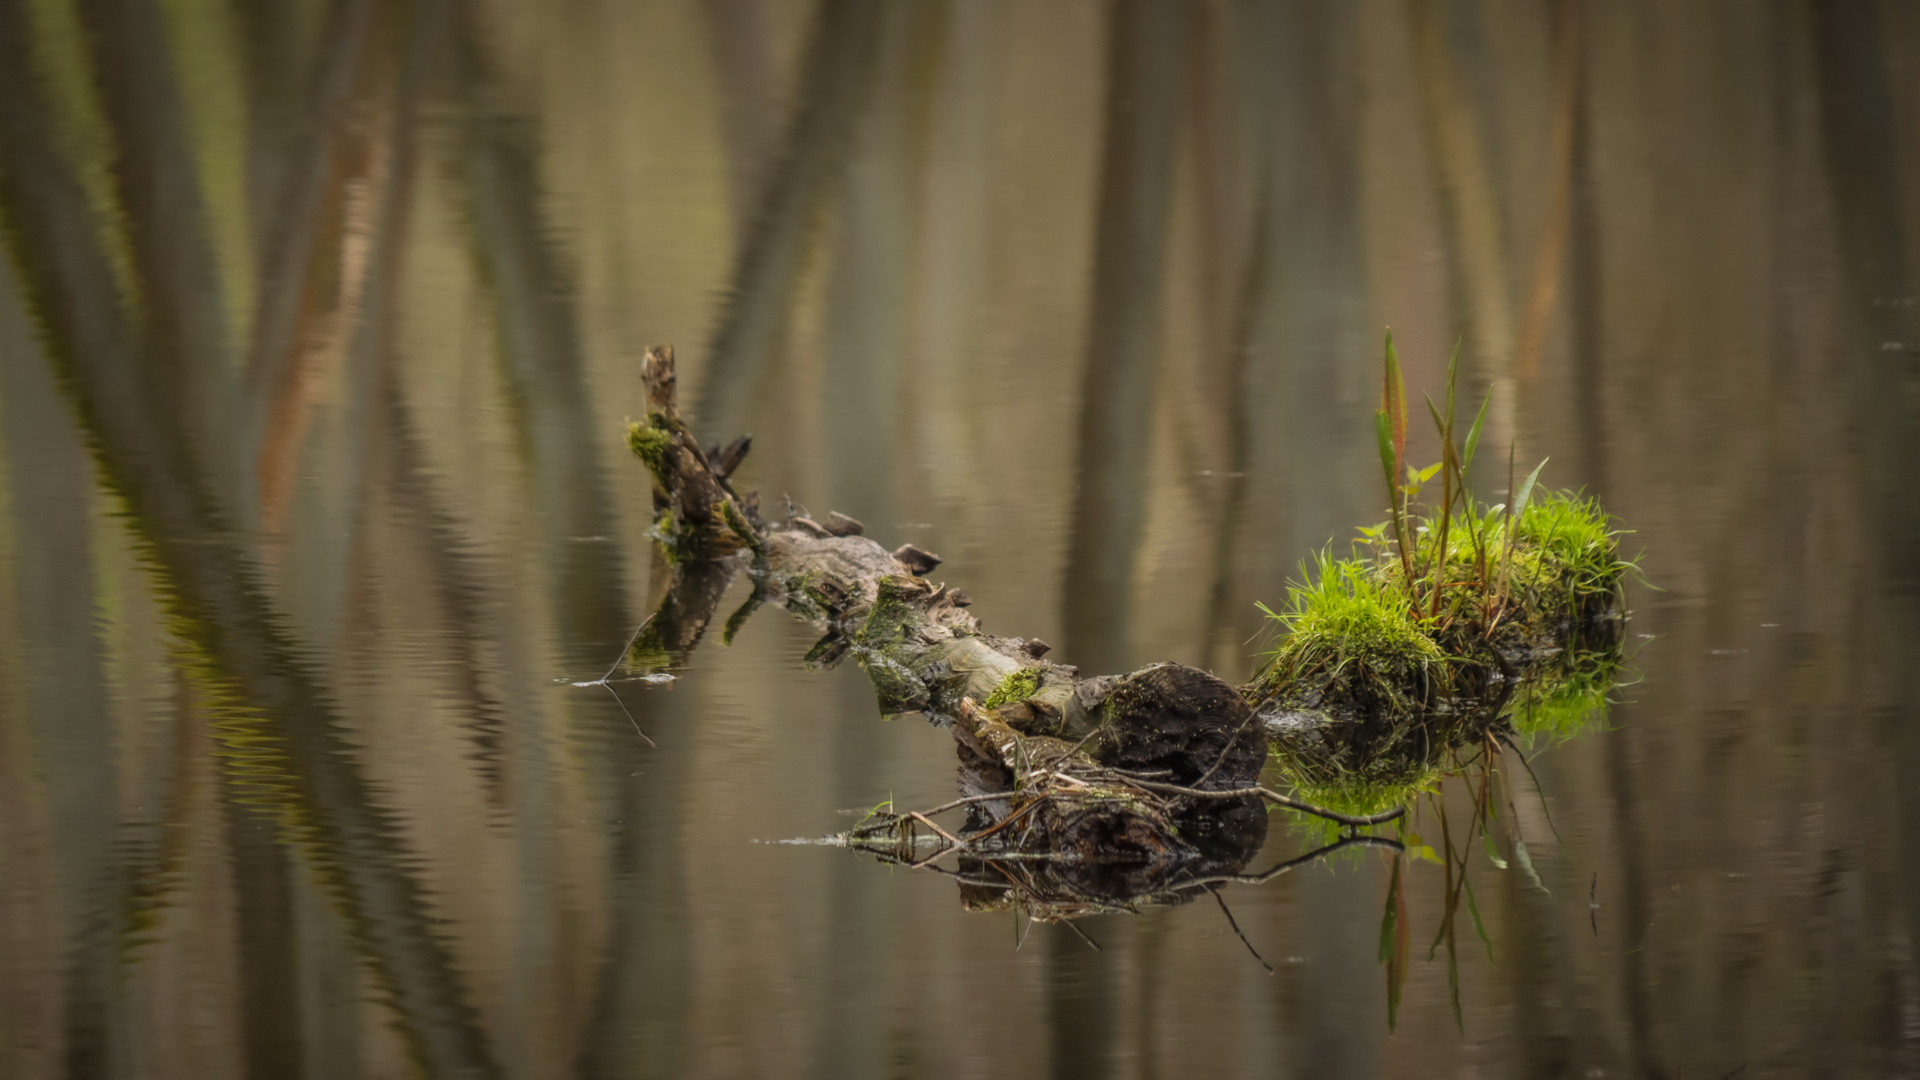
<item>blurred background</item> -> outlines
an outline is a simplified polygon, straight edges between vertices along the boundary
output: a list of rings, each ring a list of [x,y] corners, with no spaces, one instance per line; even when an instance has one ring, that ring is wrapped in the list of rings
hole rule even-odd
[[[1920,677],[1920,439],[1920,6],[1870,0],[1302,0],[736,0],[521,4],[483,0],[0,0],[0,1076],[45,1077],[1844,1076],[1920,1071]],[[952,883],[778,840],[836,832],[878,801],[928,806],[953,790],[951,740],[912,717],[883,724],[859,669],[804,670],[811,629],[775,609],[693,655],[672,686],[621,686],[646,743],[596,679],[663,591],[645,473],[622,446],[646,345],[675,343],[691,422],[708,439],[754,433],[743,484],[938,552],[991,631],[1041,637],[1089,672],[1172,658],[1244,680],[1299,559],[1383,518],[1372,431],[1383,327],[1392,326],[1414,392],[1438,393],[1457,338],[1466,400],[1490,396],[1481,497],[1501,500],[1506,457],[1606,502],[1657,590],[1631,588],[1638,681],[1586,738],[1537,749],[1515,810],[1539,875],[1470,864],[1488,941],[1430,961],[1442,868],[1407,864],[1414,965],[1391,1033],[1379,944],[1390,860],[1352,856],[1226,895],[1269,977],[1210,903],[1083,922],[1100,953],[1063,928],[962,912]],[[1302,848],[1278,821],[1261,866]]]

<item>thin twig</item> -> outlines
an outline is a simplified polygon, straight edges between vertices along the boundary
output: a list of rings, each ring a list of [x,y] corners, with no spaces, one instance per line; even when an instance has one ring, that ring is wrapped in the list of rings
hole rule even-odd
[[[1217,888],[1209,887],[1208,891],[1212,894],[1233,930],[1253,957],[1267,970],[1270,976],[1276,974],[1275,969],[1269,964],[1264,959],[1251,944],[1238,924]]]
[[[636,732],[650,747],[657,748],[657,744],[643,731],[635,718],[613,686],[608,681],[624,660],[638,637],[658,612],[647,616],[632,634],[612,664],[598,680],[575,682],[570,685],[577,687],[603,687],[612,695],[628,719]]]
[[[1263,787],[1256,786],[1226,790],[1205,791],[1173,784],[1141,780],[1131,780],[1133,784],[1145,790],[1194,798],[1215,800],[1257,796],[1281,806],[1351,826],[1360,826],[1380,824],[1401,817],[1405,811],[1405,807],[1396,807],[1389,811],[1365,816],[1347,815],[1282,795]]]
[[[1077,935],[1096,952],[1104,951],[1098,943],[1078,927],[1071,919],[1062,919],[1057,921]]]
[[[592,682],[579,682],[572,684],[576,686],[605,685],[610,678],[624,660],[639,636],[650,623],[657,613],[657,611],[647,616],[635,630],[623,647],[612,664],[600,678]]]
[[[1196,781],[1192,786],[1196,788],[1202,787],[1225,763],[1232,750],[1246,730],[1257,718],[1257,713],[1250,712],[1248,717],[1233,734],[1212,767]]]
[[[1227,883],[1262,884],[1301,866],[1327,857],[1349,847],[1376,847],[1403,854],[1406,845],[1390,838],[1361,834],[1345,836],[1334,843],[1288,860],[1256,874],[1239,873],[1212,875],[1194,879],[1192,884],[1203,886]]]
[[[1558,834],[1557,828],[1552,821],[1544,790],[1525,755],[1524,755],[1503,732],[1498,739],[1516,754],[1533,782],[1541,804],[1543,816],[1556,840],[1564,850],[1565,844]]]
[[[935,822],[920,812],[915,811],[907,813],[906,817],[926,825],[956,849],[964,848],[966,843],[949,833]]]
[[[957,808],[964,805],[1010,798],[1015,792],[1004,792],[963,797],[922,812],[927,815],[931,816]]]
[[[632,725],[637,734],[652,748],[657,748],[657,744],[641,729],[633,715],[615,689],[609,684],[603,681],[596,684],[589,684],[602,686],[612,695]]]

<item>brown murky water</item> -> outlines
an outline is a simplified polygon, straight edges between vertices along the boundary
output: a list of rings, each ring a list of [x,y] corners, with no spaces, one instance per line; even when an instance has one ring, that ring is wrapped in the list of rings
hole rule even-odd
[[[1908,4],[923,2],[503,4],[25,2],[0,11],[0,1076],[40,1077],[675,1076],[1867,1076],[1918,1072],[1920,516],[1912,476],[1920,385],[1920,10]],[[1442,868],[1404,862],[1414,965],[1391,1033],[1379,930],[1393,861],[1372,851],[1229,892],[1235,919],[1278,972],[1268,976],[1211,903],[1082,922],[1100,953],[1064,928],[963,911],[951,881],[777,840],[831,833],[880,800],[927,806],[953,790],[951,741],[913,718],[881,723],[859,670],[805,671],[809,627],[765,609],[725,648],[712,636],[670,686],[622,685],[644,743],[598,677],[663,588],[644,473],[621,446],[645,345],[674,341],[699,430],[755,433],[745,486],[862,518],[875,538],[933,549],[992,630],[1040,637],[1089,670],[1170,658],[1245,678],[1261,619],[1302,556],[1380,517],[1371,431],[1380,327],[1392,324],[1414,387],[1435,390],[1457,334],[1471,396],[1492,395],[1486,442],[1606,500],[1658,587],[1631,591],[1637,676],[1599,731],[1538,753],[1515,809],[1539,882],[1476,851],[1469,867],[1491,950],[1462,935],[1456,1007],[1439,929]],[[1259,866],[1301,851],[1303,836],[1276,826]]]

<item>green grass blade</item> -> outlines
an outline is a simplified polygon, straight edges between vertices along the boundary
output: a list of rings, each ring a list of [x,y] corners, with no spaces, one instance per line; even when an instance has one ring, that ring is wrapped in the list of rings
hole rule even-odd
[[[1376,432],[1381,463],[1390,494],[1397,485],[1396,460],[1392,439],[1388,414],[1385,410],[1378,410],[1376,414]]]
[[[1465,441],[1461,462],[1461,469],[1463,473],[1471,467],[1481,433],[1484,420],[1491,395],[1489,394],[1482,403]]]
[[[1487,949],[1488,958],[1491,963],[1494,958],[1490,940],[1484,928],[1482,917],[1478,910],[1477,905],[1471,885],[1463,875],[1462,883],[1472,923],[1477,934]]]
[[[1530,498],[1539,476],[1545,465],[1551,458],[1543,460],[1524,481],[1514,499],[1512,513],[1513,521],[1518,522],[1525,512]]]
[[[1544,893],[1551,894],[1536,871],[1526,847],[1524,840],[1516,839],[1514,846],[1515,857],[1530,885],[1537,888]]]
[[[1456,338],[1456,342],[1448,363],[1446,387],[1446,403],[1447,437],[1451,436],[1455,414],[1455,401],[1457,382],[1459,355],[1463,338]]]
[[[1407,407],[1404,380],[1389,328],[1386,334],[1385,347],[1385,369],[1383,379],[1382,410],[1388,414],[1391,423],[1392,445],[1397,459],[1404,456],[1407,433]]]

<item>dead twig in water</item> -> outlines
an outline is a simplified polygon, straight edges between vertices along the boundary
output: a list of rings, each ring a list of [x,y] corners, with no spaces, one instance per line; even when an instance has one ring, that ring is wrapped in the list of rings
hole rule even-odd
[[[1230,910],[1216,887],[1209,887],[1208,890],[1216,901],[1233,930],[1253,957],[1265,968],[1270,976],[1276,974],[1275,969],[1269,964],[1264,959],[1252,945],[1238,925]]]
[[[1376,814],[1360,816],[1343,814],[1283,795],[1261,786],[1209,791],[1154,781],[1130,779],[1128,783],[1147,791],[1196,799],[1218,800],[1258,796],[1277,805],[1354,827],[1380,824],[1404,816],[1404,806]]]
[[[596,686],[604,688],[612,695],[636,732],[650,747],[657,748],[657,744],[643,731],[635,718],[609,680],[624,660],[640,635],[653,620],[655,614],[649,614],[635,630],[625,644],[613,663],[598,680],[574,682],[569,685],[576,687],[592,687]]]

